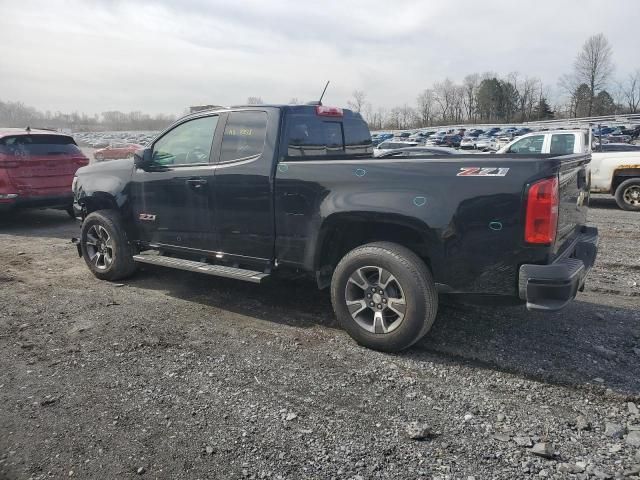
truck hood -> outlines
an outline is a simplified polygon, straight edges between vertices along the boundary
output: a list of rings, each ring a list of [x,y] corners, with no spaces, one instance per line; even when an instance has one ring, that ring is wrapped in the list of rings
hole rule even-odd
[[[96,174],[108,174],[110,173],[116,175],[129,174],[133,170],[134,164],[133,159],[120,159],[116,160],[112,160],[103,162],[97,162],[81,168],[77,170],[77,175],[80,176]]]

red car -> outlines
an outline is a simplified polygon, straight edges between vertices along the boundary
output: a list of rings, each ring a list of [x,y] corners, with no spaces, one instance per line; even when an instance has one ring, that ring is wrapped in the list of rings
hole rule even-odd
[[[89,159],[82,153],[71,136],[52,131],[45,130],[9,128],[0,128],[0,212],[20,208],[55,208],[64,209],[73,216],[72,182],[78,168],[89,164]]]
[[[106,159],[113,159],[132,158],[136,150],[143,148],[141,145],[125,143],[113,143],[105,148],[94,151],[94,157],[98,162]]]

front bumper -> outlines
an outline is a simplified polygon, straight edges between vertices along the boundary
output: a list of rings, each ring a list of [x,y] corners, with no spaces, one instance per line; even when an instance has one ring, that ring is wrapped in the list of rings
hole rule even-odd
[[[564,251],[552,264],[544,265],[523,264],[519,270],[519,297],[525,301],[528,310],[552,311],[560,310],[576,297],[578,291],[583,289],[586,276],[593,265],[597,254],[598,230],[594,227],[584,227],[576,240],[571,247]]]

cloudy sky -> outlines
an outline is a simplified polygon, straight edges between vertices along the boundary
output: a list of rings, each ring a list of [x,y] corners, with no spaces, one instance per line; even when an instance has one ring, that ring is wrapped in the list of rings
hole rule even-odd
[[[574,57],[588,36],[602,31],[614,49],[615,75],[621,77],[640,67],[637,32],[640,9],[639,0],[618,0],[608,3],[601,0],[476,1],[350,0],[184,0],[178,1],[0,0],[0,100],[19,100],[40,109],[94,113],[109,110],[180,113],[189,105],[207,103],[227,105],[245,102],[248,96],[259,96],[271,103],[317,99],[326,79],[332,80],[324,104],[344,105],[354,89],[364,90],[371,104],[387,107],[414,102],[418,92],[447,77],[460,82],[467,73],[492,71],[505,75],[511,72],[540,77],[553,93],[559,76],[570,71]]]

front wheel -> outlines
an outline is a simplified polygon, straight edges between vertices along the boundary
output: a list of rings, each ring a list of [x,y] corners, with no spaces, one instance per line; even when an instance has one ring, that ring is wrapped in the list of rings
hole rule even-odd
[[[416,342],[428,332],[434,322],[438,306],[438,295],[430,271],[422,260],[415,253],[403,246],[388,242],[378,242],[361,246],[351,251],[339,262],[332,277],[331,292],[333,307],[340,324],[359,344],[377,350],[392,352],[403,350]]]
[[[640,211],[640,178],[632,178],[621,183],[615,191],[615,198],[618,205],[621,209],[632,211]]]
[[[120,217],[114,210],[99,210],[88,215],[82,224],[81,237],[81,247],[83,258],[91,271],[98,279],[111,281],[123,279],[133,274],[136,268],[136,264],[133,260],[133,248],[128,239]]]

